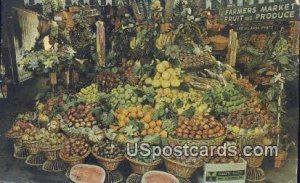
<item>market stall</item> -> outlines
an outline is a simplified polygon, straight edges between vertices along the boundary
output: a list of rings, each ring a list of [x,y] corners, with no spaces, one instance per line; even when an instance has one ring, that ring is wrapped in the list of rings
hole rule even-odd
[[[26,10],[15,8],[16,17],[24,16],[16,21],[22,30],[31,30],[33,24],[38,26],[33,35],[29,36],[24,31],[21,39],[24,43],[31,43],[26,47],[18,42],[17,57],[18,68],[32,77],[43,77],[48,86],[48,91],[37,96],[35,108],[19,115],[6,135],[14,145],[14,157],[25,161],[28,166],[37,166],[48,172],[62,172],[74,182],[126,182],[130,183],[181,182],[258,182],[267,179],[261,166],[267,155],[246,155],[243,150],[246,146],[263,148],[270,146],[279,149],[277,157],[271,157],[276,168],[282,167],[288,155],[288,149],[293,143],[288,140],[282,120],[285,104],[285,83],[298,77],[299,36],[298,5],[294,2],[284,3],[272,3],[242,6],[227,6],[218,1],[221,6],[189,1],[112,1],[112,5],[95,1],[76,4],[59,0],[43,0],[40,4],[34,5],[26,1]],[[172,153],[175,147],[200,147],[193,152],[198,156]],[[126,169],[133,169],[128,176],[118,166],[127,162]],[[220,155],[234,146],[237,153],[233,155]],[[212,153],[208,155],[200,155],[202,146]],[[221,151],[211,148],[223,146]],[[34,37],[36,42],[26,40]],[[266,25],[265,20],[273,22]],[[96,166],[85,165],[85,162]],[[207,5],[214,9],[207,9]]]

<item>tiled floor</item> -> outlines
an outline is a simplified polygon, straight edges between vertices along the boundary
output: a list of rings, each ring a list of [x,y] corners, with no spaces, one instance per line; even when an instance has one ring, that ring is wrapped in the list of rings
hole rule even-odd
[[[23,112],[32,108],[34,104],[33,99],[37,92],[38,91],[44,91],[45,87],[43,80],[37,80],[37,79],[27,83],[19,88],[17,98],[11,102],[0,102],[0,183],[64,183],[71,182],[65,177],[64,173],[47,173],[37,167],[32,167],[25,164],[23,160],[19,160],[12,158],[12,145],[4,136],[5,131],[9,128],[15,117],[18,113]],[[296,183],[296,169],[298,161],[298,151],[294,149],[290,154],[285,166],[279,170],[273,169],[273,161],[265,161],[263,165],[267,179],[266,183]],[[293,137],[297,137],[298,131],[299,115],[298,117],[299,107],[289,110],[284,121],[289,124],[291,133]],[[128,164],[124,163],[120,168],[126,177],[130,172],[130,168],[128,168]],[[89,159],[89,162],[95,163],[94,159]]]

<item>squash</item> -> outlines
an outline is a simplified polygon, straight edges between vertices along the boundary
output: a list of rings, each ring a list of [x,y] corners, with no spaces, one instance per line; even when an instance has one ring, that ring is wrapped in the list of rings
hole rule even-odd
[[[175,176],[165,172],[159,171],[149,171],[144,174],[142,178],[141,183],[172,183],[179,183],[179,181]]]
[[[102,168],[98,166],[94,165],[83,164],[79,164],[72,167],[70,173],[70,178],[73,182],[78,183],[103,183],[105,180],[105,170]]]

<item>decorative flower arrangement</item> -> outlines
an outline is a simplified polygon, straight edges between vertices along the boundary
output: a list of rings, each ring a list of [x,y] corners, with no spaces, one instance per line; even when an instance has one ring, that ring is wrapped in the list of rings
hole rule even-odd
[[[62,66],[70,64],[75,53],[73,49],[69,47],[66,48],[66,49],[61,52],[59,52],[52,50],[48,50],[32,51],[27,53],[24,58],[20,61],[19,65],[23,68],[27,70],[36,74],[43,74],[58,71]]]

